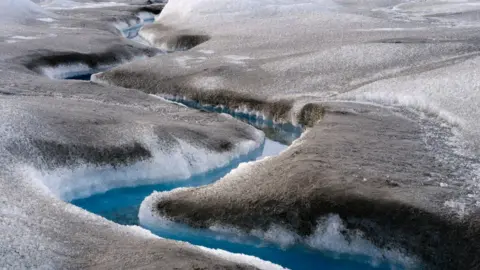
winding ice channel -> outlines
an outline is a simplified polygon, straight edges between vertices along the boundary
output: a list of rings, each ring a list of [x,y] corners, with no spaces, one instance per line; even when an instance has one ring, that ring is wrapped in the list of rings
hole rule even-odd
[[[188,242],[197,245],[251,255],[294,269],[403,269],[402,265],[383,260],[374,259],[367,256],[351,255],[346,252],[320,251],[296,243],[295,238],[291,233],[280,230],[265,232],[271,235],[260,235],[264,239],[269,239],[273,241],[262,240],[258,237],[242,233],[230,228],[219,228],[207,230],[193,229],[183,225],[179,224],[162,228],[149,228],[139,222],[139,211],[142,201],[154,192],[168,191],[180,187],[191,187],[205,185],[217,181],[244,162],[256,161],[269,156],[277,155],[302,134],[302,128],[286,125],[273,125],[273,123],[244,114],[240,114],[224,109],[202,107],[198,104],[181,100],[171,100],[197,109],[227,113],[264,131],[267,138],[259,148],[234,160],[226,166],[180,181],[169,181],[165,179],[158,179],[158,184],[146,185],[113,189],[101,194],[95,194],[89,197],[71,200],[71,203],[86,210],[123,225],[139,225],[145,227],[161,237]],[[333,217],[328,220],[327,230],[317,240],[327,245],[345,245],[345,240],[341,235],[341,221]],[[138,41],[138,32],[143,24],[128,27],[122,30],[125,37]],[[65,79],[90,80],[92,73],[76,74]],[[153,18],[145,18],[144,23],[153,22]],[[332,249],[342,251],[342,247]]]

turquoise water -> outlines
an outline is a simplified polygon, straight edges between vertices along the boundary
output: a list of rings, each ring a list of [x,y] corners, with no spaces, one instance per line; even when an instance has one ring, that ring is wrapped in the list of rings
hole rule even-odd
[[[303,128],[289,124],[276,124],[271,121],[253,115],[237,112],[223,108],[204,106],[196,102],[190,101],[174,100],[190,107],[211,112],[227,113],[263,131],[267,138],[260,148],[248,154],[235,159],[226,166],[180,181],[171,181],[159,179],[159,184],[114,189],[102,194],[98,194],[85,198],[72,201],[71,203],[91,212],[123,225],[140,225],[138,217],[140,205],[144,199],[155,191],[168,191],[180,187],[191,187],[200,186],[212,183],[220,179],[241,163],[260,159],[266,156],[277,155],[302,134]],[[197,245],[251,255],[273,262],[292,269],[356,269],[360,270],[373,269],[406,269],[400,265],[393,265],[385,260],[372,264],[372,258],[345,254],[337,254],[329,252],[322,252],[299,245],[283,249],[274,244],[265,242],[252,236],[240,236],[236,234],[220,233],[207,230],[193,229],[178,223],[175,227],[159,228],[146,228],[161,237],[188,242]]]
[[[357,256],[337,254],[329,252],[322,252],[298,245],[283,249],[275,244],[269,243],[252,236],[223,232],[218,232],[202,229],[193,229],[181,224],[169,227],[146,228],[161,237],[188,242],[197,245],[251,255],[273,262],[292,269],[390,269],[404,269],[399,265],[392,265],[385,261],[372,266],[372,259],[364,256]],[[204,174],[194,176],[184,181],[162,181],[158,184],[114,189],[102,194],[97,194],[87,198],[75,200],[70,203],[122,225],[139,225],[138,213],[141,202],[154,191],[166,191],[181,187],[191,187],[205,185],[216,181],[238,166],[242,162],[257,160],[267,156],[276,155],[288,146],[267,138],[263,146],[249,154],[233,160],[228,166],[210,171]]]

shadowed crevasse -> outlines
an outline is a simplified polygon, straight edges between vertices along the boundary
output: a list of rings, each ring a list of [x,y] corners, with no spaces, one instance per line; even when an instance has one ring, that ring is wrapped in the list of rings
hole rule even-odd
[[[195,47],[211,39],[211,36],[206,33],[202,33],[194,30],[176,30],[168,26],[159,23],[155,23],[145,27],[141,30],[140,35],[144,38],[153,46],[157,47],[161,49],[169,52],[180,51],[185,51]]]
[[[116,65],[122,62],[131,60],[136,57],[146,56],[151,57],[157,54],[158,50],[151,48],[140,48],[129,45],[122,46],[116,46],[112,47],[105,52],[95,53],[65,52],[55,52],[46,50],[37,52],[33,54],[24,56],[13,61],[23,64],[28,69],[41,74],[43,68],[55,68],[60,66],[85,65],[92,70],[96,70],[100,69],[104,66]]]
[[[209,40],[211,38],[207,35],[191,34],[186,33],[184,34],[168,35],[161,38],[155,39],[154,44],[159,46],[163,49],[169,51],[179,51],[188,50],[192,48]]]
[[[137,9],[135,13],[142,12],[146,12],[157,15],[160,14],[164,7],[164,5],[163,4],[159,4],[155,5],[151,4],[153,5],[143,6],[141,8]]]

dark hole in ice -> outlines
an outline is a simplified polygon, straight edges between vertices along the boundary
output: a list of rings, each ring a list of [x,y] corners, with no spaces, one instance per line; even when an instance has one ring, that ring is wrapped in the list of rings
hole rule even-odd
[[[163,9],[164,5],[160,5],[156,4],[158,5],[154,5],[146,6],[142,7],[137,10],[139,12],[146,12],[151,13],[156,15],[160,14]],[[152,20],[153,22],[153,17]]]
[[[173,41],[172,42],[168,42],[169,46],[169,48],[171,43],[174,47],[170,49],[175,50],[188,50],[209,40],[210,38],[209,36],[205,35],[180,35],[171,40]]]
[[[84,75],[79,75],[65,78],[65,79],[70,80],[79,80],[90,81],[91,79],[92,74],[82,74]]]

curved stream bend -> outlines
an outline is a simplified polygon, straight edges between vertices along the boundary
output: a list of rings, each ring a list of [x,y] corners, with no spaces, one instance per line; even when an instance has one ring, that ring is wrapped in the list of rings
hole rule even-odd
[[[150,224],[145,220],[139,223],[138,216],[143,217],[146,210],[141,210],[140,203],[149,195],[159,192],[165,192],[176,188],[206,185],[212,183],[221,178],[237,167],[240,163],[278,154],[302,134],[304,128],[287,123],[275,123],[261,114],[250,112],[246,110],[231,109],[223,104],[207,105],[191,100],[163,95],[167,100],[204,111],[229,114],[265,132],[269,138],[260,149],[233,161],[228,166],[200,175],[194,176],[187,180],[171,182],[167,180],[159,180],[162,184],[146,185],[109,190],[105,193],[73,200],[72,203],[89,211],[100,215],[118,223],[128,225],[144,225],[160,236],[215,248],[227,249],[231,251],[254,255],[294,269],[310,269],[319,265],[329,268],[383,269],[388,269],[395,265],[400,268],[404,264],[413,264],[401,255],[394,252],[388,254],[376,249],[373,245],[360,238],[354,243],[348,243],[339,231],[344,226],[342,220],[333,215],[324,225],[331,230],[325,235],[316,237],[329,237],[332,245],[339,246],[335,248],[313,244],[316,240],[312,237],[311,243],[305,242],[299,245],[301,237],[292,232],[280,228],[277,232],[272,231],[247,234],[233,228],[217,229],[213,227],[209,230],[196,230],[180,224],[170,224],[166,227],[160,227]],[[317,112],[314,105],[311,110],[307,104],[300,114],[300,119],[310,119],[313,112]],[[90,75],[78,78],[66,78],[90,80]],[[303,123],[312,124],[313,118]],[[352,250],[352,245],[359,245]],[[94,80],[99,81],[96,74]],[[322,252],[314,250],[321,248]],[[274,236],[267,236],[273,232]],[[302,260],[302,264],[297,263]]]

